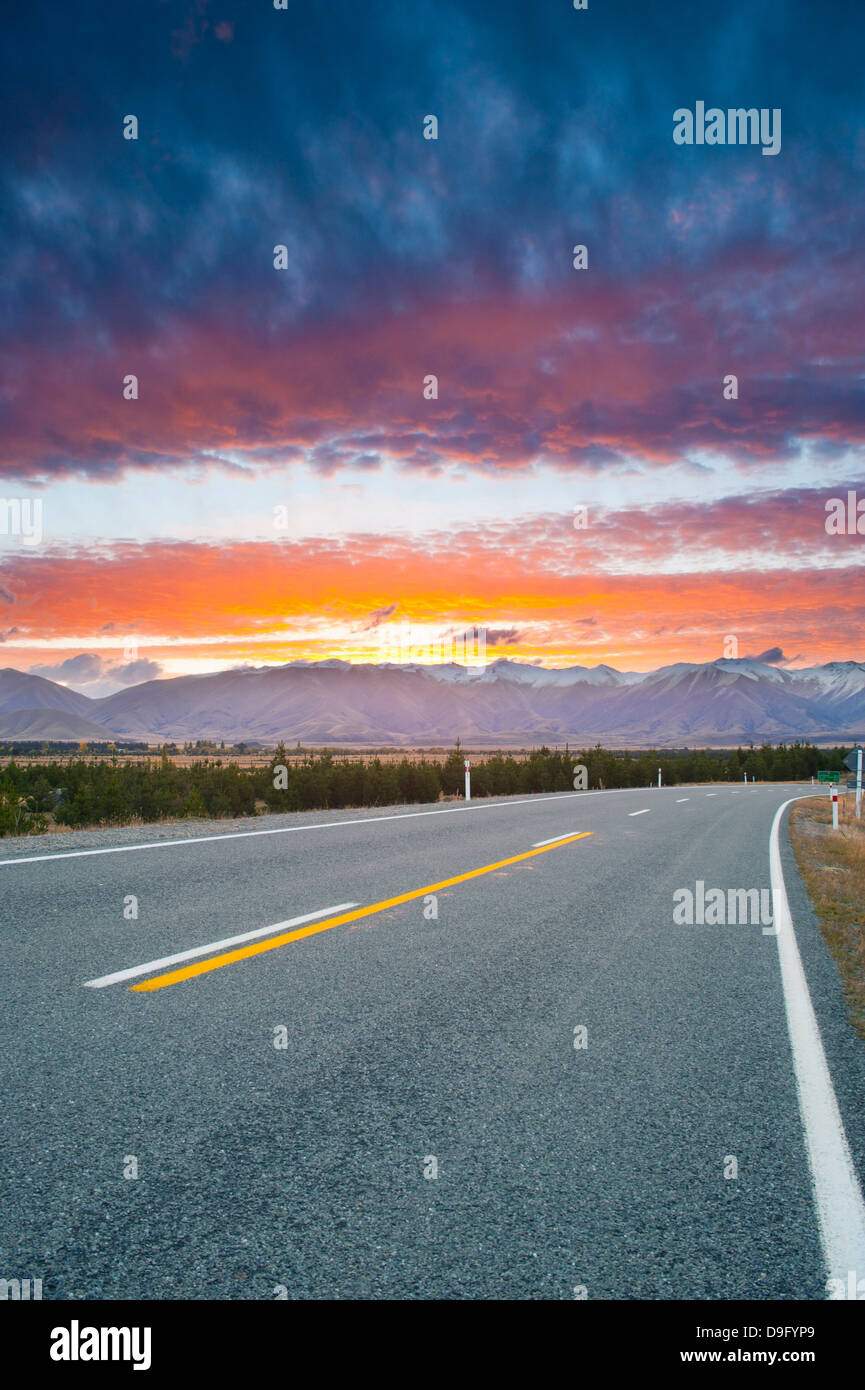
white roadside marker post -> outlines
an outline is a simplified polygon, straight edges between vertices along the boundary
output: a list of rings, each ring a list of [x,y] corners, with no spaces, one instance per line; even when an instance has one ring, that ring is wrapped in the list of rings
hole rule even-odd
[[[661,772],[661,768],[659,766],[658,771],[658,788],[660,789],[662,784],[661,777],[662,776]]]
[[[861,818],[862,777],[863,771],[863,750],[860,746],[857,752],[857,770],[856,791],[855,812],[856,818]]]
[[[833,829],[838,830],[838,795],[837,784],[832,783],[831,789],[833,825]]]
[[[470,769],[471,765],[469,759],[465,759],[464,763],[465,771],[465,800],[470,802],[471,796]]]

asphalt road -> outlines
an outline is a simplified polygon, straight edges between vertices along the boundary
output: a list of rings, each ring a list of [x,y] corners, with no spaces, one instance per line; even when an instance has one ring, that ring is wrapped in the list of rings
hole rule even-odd
[[[672,894],[685,887],[770,888],[769,835],[775,809],[805,787],[663,789],[475,802],[457,806],[267,818],[260,828],[287,833],[239,835],[221,822],[203,842],[167,843],[163,826],[113,833],[121,853],[73,854],[106,844],[106,832],[71,835],[50,859],[40,838],[0,845],[3,1191],[0,1206],[0,1277],[43,1278],[43,1298],[394,1298],[631,1299],[824,1298],[827,1275],[796,1085],[776,937],[758,925],[677,925]],[[836,970],[819,936],[781,828],[782,861],[795,930],[853,1163],[865,1173],[865,1048],[847,1023]],[[219,966],[173,982],[170,965],[97,986],[109,974],[314,913],[352,903],[366,908],[496,864],[500,867],[369,914],[237,960],[218,947],[187,962]],[[589,831],[520,859],[542,840]]]

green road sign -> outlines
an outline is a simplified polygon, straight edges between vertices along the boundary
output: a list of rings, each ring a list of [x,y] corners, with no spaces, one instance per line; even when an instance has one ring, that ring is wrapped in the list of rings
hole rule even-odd
[[[836,771],[827,771],[818,771],[817,776],[818,782],[823,783],[840,783],[840,772]]]

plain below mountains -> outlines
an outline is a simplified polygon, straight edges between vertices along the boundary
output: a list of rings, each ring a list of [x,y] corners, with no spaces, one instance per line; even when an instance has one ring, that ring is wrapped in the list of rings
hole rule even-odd
[[[474,747],[518,746],[537,742],[662,747],[807,740],[851,742],[861,739],[865,726],[865,662],[845,661],[809,668],[783,669],[748,659],[725,659],[703,664],[678,663],[645,673],[623,673],[607,666],[550,669],[501,659],[480,667],[362,665],[330,660],[147,681],[97,700],[49,680],[10,668],[0,669],[0,738],[81,741],[132,739],[155,743],[210,739],[271,745],[282,740],[310,745],[367,746],[449,746],[458,738]]]

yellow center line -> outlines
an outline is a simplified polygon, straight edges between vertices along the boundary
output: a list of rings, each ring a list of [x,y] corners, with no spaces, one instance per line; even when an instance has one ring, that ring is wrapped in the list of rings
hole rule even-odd
[[[593,833],[579,831],[567,839],[508,858],[422,888],[323,920],[275,937],[268,938],[151,978],[128,987],[137,992],[151,992],[209,972],[298,940],[372,915],[392,907],[545,853],[551,852]]]

